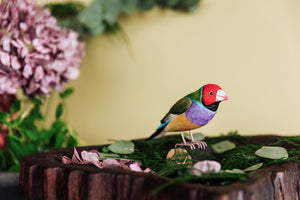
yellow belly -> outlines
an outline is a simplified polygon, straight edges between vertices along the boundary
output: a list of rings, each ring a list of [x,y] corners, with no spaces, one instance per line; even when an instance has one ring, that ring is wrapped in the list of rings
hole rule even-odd
[[[196,125],[193,123],[188,119],[187,118],[184,113],[178,116],[169,123],[164,130],[168,132],[170,132],[183,131],[196,129],[202,127],[197,125]]]

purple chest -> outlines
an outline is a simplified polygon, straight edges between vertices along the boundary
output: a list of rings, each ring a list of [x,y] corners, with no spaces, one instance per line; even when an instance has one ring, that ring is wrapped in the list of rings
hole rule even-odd
[[[199,126],[202,126],[206,124],[215,116],[216,112],[211,111],[205,108],[204,106],[197,103],[193,101],[191,106],[190,107],[185,113],[186,117],[193,123]]]

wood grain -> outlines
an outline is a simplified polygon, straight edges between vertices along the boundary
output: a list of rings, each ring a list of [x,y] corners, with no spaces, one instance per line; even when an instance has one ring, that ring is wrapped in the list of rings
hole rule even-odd
[[[243,182],[239,181],[223,186],[205,186],[200,184],[184,183],[175,184],[159,192],[155,196],[150,193],[159,186],[171,180],[171,179],[153,174],[142,173],[116,169],[99,169],[93,166],[65,165],[61,163],[61,157],[64,155],[70,156],[74,153],[72,148],[66,148],[64,149],[57,149],[44,153],[24,157],[21,161],[20,176],[20,187],[24,195],[26,200],[37,200],[41,199],[54,200],[97,200],[166,200],[187,199],[194,200],[198,199],[229,200],[300,200],[300,163],[287,163],[277,164],[257,171],[258,176],[251,176],[248,181]],[[271,136],[258,136],[254,143],[259,144],[270,142]],[[78,151],[95,149],[100,150],[102,146],[91,146],[87,147],[78,147]]]

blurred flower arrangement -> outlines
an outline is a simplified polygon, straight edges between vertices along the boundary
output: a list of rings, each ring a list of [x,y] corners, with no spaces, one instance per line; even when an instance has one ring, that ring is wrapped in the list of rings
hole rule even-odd
[[[73,89],[68,89],[62,92],[65,83],[78,77],[80,64],[83,57],[83,42],[79,41],[77,32],[59,26],[56,18],[52,17],[50,10],[37,6],[35,2],[27,0],[2,0],[0,7],[0,25],[1,29],[0,36],[0,92],[2,99],[1,104],[6,105],[1,109],[0,118],[1,127],[0,138],[0,170],[18,171],[20,158],[25,155],[36,153],[59,147],[72,146],[77,144],[77,137],[75,131],[65,122],[61,118],[63,110],[63,103],[59,103],[57,107],[56,116],[55,120],[49,129],[41,128],[37,127],[37,122],[43,120],[44,116],[41,111],[41,107],[52,91],[61,92],[60,96],[63,100],[72,93]],[[19,88],[22,90],[25,97],[17,98],[16,95]]]
[[[133,10],[147,11],[157,5],[163,8],[171,8],[177,10],[192,11],[197,7],[199,0],[101,0],[94,0],[88,7],[80,3],[71,2],[48,4],[42,7],[38,5],[32,0],[2,0],[0,6],[0,129],[0,171],[18,171],[21,157],[49,150],[55,148],[76,146],[78,142],[78,135],[67,122],[62,119],[66,98],[73,94],[73,88],[64,89],[65,83],[78,78],[80,65],[84,55],[84,44],[81,40],[87,35],[94,35],[103,33],[120,31],[126,38],[118,22],[119,16],[132,14]],[[46,127],[45,121],[48,117],[49,108],[44,109],[46,100],[52,93],[59,93],[60,101],[56,107],[55,117],[50,127]]]

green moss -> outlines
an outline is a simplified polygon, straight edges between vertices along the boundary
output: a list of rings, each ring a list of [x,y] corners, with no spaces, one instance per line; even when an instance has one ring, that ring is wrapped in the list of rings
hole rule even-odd
[[[210,146],[224,140],[228,140],[236,144],[236,148],[220,154],[214,154],[208,159],[218,161],[221,165],[223,170],[241,169],[242,170],[246,168],[259,163],[263,163],[262,168],[278,163],[287,162],[300,162],[300,137],[295,136],[293,137],[271,137],[266,140],[259,140],[259,137],[241,136],[235,131],[225,135],[221,135],[220,137],[206,138],[205,142]],[[242,174],[228,173],[224,171],[217,173],[212,173],[208,175],[204,175],[200,177],[194,176],[191,173],[191,166],[187,164],[179,164],[174,161],[170,161],[166,162],[166,156],[169,150],[174,147],[175,144],[181,142],[181,138],[178,136],[171,136],[149,141],[140,140],[134,141],[135,145],[135,152],[129,155],[130,159],[138,160],[142,162],[144,168],[148,167],[155,171],[159,175],[168,177],[173,179],[170,182],[157,189],[156,192],[172,184],[179,182],[188,182],[206,185],[223,185],[238,181],[245,181],[250,176],[255,176],[255,173],[246,173]],[[285,159],[272,160],[256,156],[255,151],[266,145],[285,147],[288,150],[289,158]],[[191,152],[197,154],[202,152]]]

